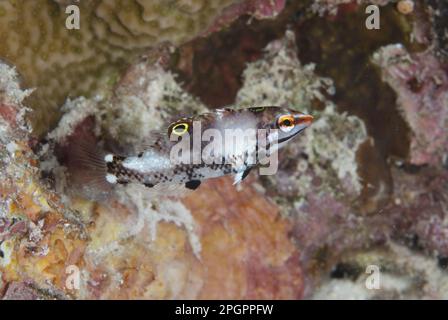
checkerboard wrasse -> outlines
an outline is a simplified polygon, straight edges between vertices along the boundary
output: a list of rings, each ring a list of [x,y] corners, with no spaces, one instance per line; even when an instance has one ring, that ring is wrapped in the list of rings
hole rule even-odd
[[[274,153],[288,143],[311,124],[313,120],[313,116],[285,108],[270,106],[239,109],[218,109],[212,112],[186,118],[181,118],[167,126],[165,131],[154,131],[141,145],[134,147],[134,151],[127,154],[119,154],[103,152],[94,145],[81,143],[74,149],[76,161],[83,172],[82,176],[82,185],[93,185],[110,188],[115,186],[136,183],[151,188],[173,185],[182,186],[194,190],[198,188],[202,181],[227,175],[234,175],[235,184],[241,182],[254,167],[266,166]]]

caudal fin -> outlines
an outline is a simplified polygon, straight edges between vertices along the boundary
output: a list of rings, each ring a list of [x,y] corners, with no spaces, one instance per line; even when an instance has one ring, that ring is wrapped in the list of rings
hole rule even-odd
[[[68,170],[69,175],[68,180],[72,189],[78,191],[84,196],[96,198],[106,196],[112,189],[111,184],[106,180],[107,168],[105,160],[105,152],[98,146],[96,138],[92,131],[85,127],[77,127],[71,136],[67,139],[67,143],[64,147],[64,152],[65,164]]]

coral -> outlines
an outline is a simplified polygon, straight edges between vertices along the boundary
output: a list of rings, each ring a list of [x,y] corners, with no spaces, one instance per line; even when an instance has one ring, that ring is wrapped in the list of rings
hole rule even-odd
[[[217,1],[191,0],[170,1],[148,0],[123,1],[119,0],[109,1],[94,0],[90,1],[73,2],[80,9],[80,29],[67,29],[66,24],[66,5],[72,2],[47,0],[31,1],[0,1],[0,29],[1,39],[0,56],[15,65],[25,81],[25,86],[36,89],[28,102],[37,110],[33,119],[35,132],[42,133],[55,123],[58,115],[56,111],[69,93],[71,97],[91,94],[113,82],[125,65],[150,48],[165,42],[169,42],[178,45],[195,38],[209,28],[216,30],[230,22],[240,15],[247,13],[252,14],[257,18],[273,17],[282,9],[284,1],[262,1],[258,0],[238,1],[233,0]]]
[[[228,25],[232,22],[238,17],[245,14],[249,14],[258,19],[271,18],[275,18],[284,8],[286,0],[250,0],[248,1],[244,1],[231,5],[224,9],[219,18],[215,20],[213,24],[209,27],[208,27],[203,35],[206,35],[219,30],[224,26]]]
[[[312,299],[428,299],[447,299],[448,280],[443,270],[439,266],[437,260],[412,251],[402,245],[392,242],[383,248],[374,248],[370,250],[360,251],[349,254],[341,258],[341,263],[355,272],[348,272],[347,277],[334,277],[330,279],[313,294]],[[380,272],[379,281],[379,288],[375,289],[366,288],[367,278],[372,272],[368,272],[368,266],[377,266]]]
[[[383,6],[392,1],[390,0],[375,0],[371,1],[359,0],[314,0],[311,6],[312,11],[316,13],[320,16],[323,16],[327,14],[332,15],[336,15],[341,7],[346,6],[356,6],[362,4],[372,4],[380,6]]]
[[[373,55],[373,61],[381,67],[383,79],[397,92],[397,103],[405,119],[413,131],[409,158],[410,162],[417,165],[430,164],[440,164],[445,159],[448,146],[448,138],[445,131],[448,126],[447,104],[448,106],[448,77],[441,64],[430,51],[410,54],[401,44],[385,46]]]
[[[287,220],[278,217],[278,208],[248,185],[241,193],[233,187],[231,178],[207,182],[201,188],[200,196],[191,194],[182,199],[151,195],[145,187],[131,186],[116,191],[115,195],[104,202],[95,202],[69,193],[65,182],[66,172],[52,153],[54,145],[70,150],[70,140],[80,134],[80,126],[92,129],[91,134],[98,137],[111,136],[119,139],[122,144],[131,143],[152,128],[145,125],[131,125],[128,119],[152,119],[155,127],[159,126],[189,101],[190,112],[200,112],[205,107],[182,90],[174,80],[174,76],[157,64],[153,65],[144,61],[131,67],[121,80],[110,98],[80,98],[67,102],[64,115],[58,127],[48,135],[49,144],[40,151],[42,159],[41,168],[51,170],[62,198],[47,189],[39,177],[37,156],[19,142],[13,150],[17,156],[22,149],[28,150],[27,157],[17,157],[13,163],[15,173],[24,171],[18,165],[33,158],[24,186],[18,178],[3,195],[9,202],[0,230],[3,256],[0,267],[4,289],[5,298],[103,298],[116,299],[149,298],[153,299],[172,298],[298,298],[302,296],[303,286],[298,258],[299,254],[289,237],[290,227]],[[79,272],[79,288],[73,288],[70,269]],[[130,108],[130,98],[141,102],[142,107]],[[23,134],[24,141],[29,140],[28,131]],[[125,109],[131,117],[123,119]],[[129,137],[123,140],[124,132]],[[170,108],[159,108],[167,104]]]
[[[176,33],[177,24],[170,25],[173,16],[161,14],[149,29],[134,19],[136,13],[152,15],[145,6],[156,1],[94,1],[82,3],[82,13],[91,18],[79,33],[81,42],[90,46],[68,60],[96,50],[92,59],[102,59],[107,69],[75,72],[74,80],[88,74],[86,85],[105,76],[110,82],[94,96],[80,96],[79,85],[73,85],[73,96],[64,103],[61,120],[40,145],[24,119],[29,91],[20,89],[14,69],[0,63],[0,141],[5,147],[0,152],[0,296],[8,299],[23,298],[182,299],[224,298],[235,299],[355,298],[446,298],[447,278],[443,268],[448,256],[446,141],[447,82],[440,33],[444,25],[437,12],[423,12],[427,5],[417,2],[411,15],[401,15],[390,1],[375,1],[382,6],[382,33],[355,29],[365,21],[364,1],[313,1],[309,5],[291,5],[277,23],[266,23],[264,35],[255,39],[248,33],[228,42],[247,23],[241,19],[234,30],[214,35],[212,45],[204,39],[176,48],[187,40],[216,31],[246,12],[259,19],[276,15],[285,5],[284,1],[252,0],[215,4],[192,1],[172,1],[165,4],[189,21],[194,21],[193,34]],[[194,192],[180,194],[179,190],[152,190],[134,185],[120,186],[103,197],[95,197],[96,190],[79,188],[72,146],[76,140],[91,139],[103,148],[131,149],[176,118],[234,102],[235,107],[279,105],[310,113],[315,117],[314,124],[280,151],[278,172],[270,177],[253,172],[236,188],[229,177],[206,181]],[[381,290],[373,291],[365,288],[369,264],[381,267]],[[56,14],[72,0],[42,2],[42,6],[54,6]],[[149,42],[151,28],[164,29],[153,44]],[[79,275],[79,288],[73,288],[73,275]],[[52,66],[38,63],[35,67],[41,71]],[[434,0],[432,6],[444,9],[442,4]],[[18,0],[17,6],[33,6]],[[229,82],[230,91],[220,87]],[[291,28],[280,38],[287,24]],[[55,37],[55,46],[64,37]],[[24,35],[19,27],[14,34]],[[132,10],[138,2],[141,10]],[[213,10],[204,17],[203,10]],[[10,0],[0,4],[9,7]],[[264,51],[258,52],[271,39]]]
[[[446,1],[440,0],[428,0],[427,3],[429,7],[428,10],[431,16],[431,27],[435,36],[433,37],[436,44],[435,48],[436,54],[440,57],[446,62],[448,55],[448,41],[446,35],[448,31],[448,27],[446,19],[448,12],[448,5]]]
[[[291,227],[288,220],[279,218],[278,208],[261,194],[252,185],[243,186],[241,191],[236,190],[229,178],[208,181],[205,190],[199,194],[192,194],[183,201],[193,214],[199,226],[198,232],[203,245],[201,261],[207,265],[205,269],[207,274],[200,297],[211,299],[234,298],[243,299],[296,299],[302,297],[303,287],[302,275],[299,263],[299,252],[288,236]],[[245,284],[239,281],[246,278],[249,280]]]
[[[357,171],[356,152],[360,144],[367,139],[366,129],[362,121],[357,117],[336,113],[334,104],[327,100],[326,96],[334,94],[334,88],[330,79],[315,77],[314,72],[315,64],[302,66],[296,55],[296,47],[294,35],[291,31],[287,31],[284,38],[273,42],[267,46],[264,58],[250,64],[244,72],[244,85],[237,94],[236,104],[242,106],[273,105],[281,105],[311,113],[316,101],[326,105],[322,111],[314,110],[312,112],[317,119],[313,125],[294,145],[308,161],[298,161],[299,176],[293,175],[290,180],[294,182],[298,179],[299,197],[305,196],[305,190],[309,188],[309,184],[312,179],[307,173],[313,171],[325,182],[331,181],[332,174],[335,178],[335,186],[342,182],[343,187],[347,188],[349,193],[359,194],[361,187]],[[333,190],[339,190],[339,187],[332,186]],[[323,185],[321,191],[326,190]],[[330,177],[322,177],[326,174]],[[350,131],[350,135],[345,134]],[[330,166],[333,170],[329,171]]]
[[[22,90],[19,85],[17,77],[18,77],[16,69],[2,62],[0,64],[0,85],[1,91],[0,91],[2,103],[4,108],[9,104],[15,105],[19,105],[26,97],[32,93],[32,90]],[[6,114],[2,114],[3,117],[7,119]],[[17,119],[21,122],[23,122],[23,119]],[[12,122],[9,124],[14,125],[14,123]]]
[[[384,214],[392,220],[391,224],[395,226],[398,231],[393,235],[402,239],[414,237],[417,243],[417,246],[425,250],[429,255],[445,257],[448,256],[448,226],[447,222],[448,216],[448,198],[446,195],[448,188],[448,174],[445,169],[428,168],[424,168],[412,174],[407,173],[405,169],[393,168],[394,188],[394,195],[393,202],[385,208]]]
[[[122,143],[134,143],[143,137],[147,137],[152,130],[159,130],[164,125],[176,116],[188,115],[202,113],[208,109],[196,98],[184,91],[176,80],[173,73],[165,70],[162,64],[143,61],[132,66],[123,77],[115,91],[114,97],[109,101],[103,104],[101,113],[105,115],[105,121],[103,125],[111,136]],[[134,112],[128,112],[131,107]]]
[[[29,297],[34,295],[28,285],[14,284],[14,281],[20,281],[24,279],[35,286],[47,291],[49,296],[59,295],[56,287],[60,286],[64,275],[64,266],[67,261],[67,257],[73,257],[72,261],[78,261],[73,255],[75,251],[82,249],[84,234],[70,211],[65,209],[59,202],[57,195],[40,182],[36,156],[30,148],[31,141],[29,135],[29,129],[24,119],[24,113],[27,109],[22,104],[22,99],[30,92],[20,90],[16,79],[15,70],[5,65],[0,65],[2,72],[0,79],[0,128],[2,144],[7,147],[2,149],[0,154],[1,172],[0,194],[1,200],[1,259],[0,263],[2,279],[6,287],[6,297]],[[55,286],[49,285],[50,280]],[[22,289],[22,294],[17,293]]]
[[[50,299],[54,297],[44,295],[46,294],[40,292],[34,288],[32,283],[20,282],[10,282],[3,296],[3,300],[37,300]]]
[[[319,119],[311,129],[309,133],[309,139],[301,141],[302,145],[310,163],[313,164],[312,171],[321,178],[325,175],[334,175],[338,179],[342,189],[345,193],[359,195],[362,187],[358,171],[356,152],[360,146],[368,138],[364,124],[359,118],[345,114],[340,114],[336,113],[333,106],[328,106],[320,115]],[[325,178],[324,181],[331,181],[331,178]],[[352,133],[349,135],[345,134],[348,132]],[[329,171],[330,167],[333,172]]]
[[[172,119],[174,115],[185,114],[194,114],[203,112],[207,109],[202,103],[184,91],[175,80],[175,76],[160,65],[142,61],[132,66],[125,74],[116,88],[112,97],[106,98],[100,96],[90,99],[82,97],[72,100],[68,100],[61,109],[64,113],[57,127],[47,135],[50,140],[60,143],[64,142],[65,138],[73,134],[75,127],[89,116],[94,116],[97,122],[97,135],[101,131],[123,145],[133,145],[143,138],[149,136],[151,131],[161,129],[164,124]]]
[[[244,85],[238,93],[236,104],[245,106],[279,104],[312,113],[316,119],[313,125],[309,128],[280,154],[279,172],[272,176],[262,177],[263,185],[266,194],[274,198],[281,207],[283,212],[293,220],[294,227],[293,234],[301,251],[301,260],[307,281],[314,271],[318,255],[329,245],[333,249],[327,258],[335,257],[346,248],[370,242],[369,230],[363,228],[364,218],[358,214],[353,205],[360,195],[363,187],[358,170],[357,151],[368,138],[364,123],[357,117],[336,111],[336,106],[327,98],[335,93],[331,79],[316,77],[313,64],[303,66],[297,58],[294,33],[288,31],[284,38],[273,42],[267,46],[264,58],[248,65],[244,73]],[[306,290],[312,285],[306,282]]]
[[[239,106],[274,105],[286,106],[299,109],[305,112],[311,110],[311,104],[313,99],[323,100],[325,94],[333,94],[334,90],[330,79],[322,78],[313,78],[314,64],[303,66],[297,58],[295,39],[293,31],[287,31],[284,38],[272,42],[266,47],[264,57],[257,61],[249,64],[243,74],[244,83],[237,95],[235,104]]]
[[[164,60],[161,52],[159,58],[150,62],[145,59],[129,68],[120,81],[110,98],[101,99],[101,97],[89,99],[81,98],[67,101],[63,108],[65,112],[56,128],[48,134],[50,145],[44,153],[41,169],[49,169],[55,176],[57,190],[63,194],[68,193],[66,178],[66,168],[60,166],[52,154],[53,147],[56,146],[58,158],[70,158],[72,140],[85,139],[84,130],[92,130],[91,134],[96,140],[100,137],[108,137],[117,148],[123,147],[128,150],[149,136],[152,130],[159,129],[175,115],[185,112],[194,113],[203,112],[206,108],[198,101],[181,89],[175,79],[173,74],[165,70],[159,62]],[[141,228],[148,220],[151,225],[152,236],[155,237],[155,231],[158,221],[174,221],[169,215],[161,214],[151,208],[155,205],[160,206],[154,198],[154,194],[148,193],[146,188],[139,189],[132,191],[125,188],[116,195],[122,202],[131,204],[136,212],[140,212],[135,229]],[[193,231],[192,222],[184,223],[186,219],[181,217],[173,222],[185,225],[187,230]],[[196,254],[200,253],[197,239],[190,242]],[[80,193],[92,195],[92,190],[88,189]],[[86,120],[91,116],[95,119],[93,125]],[[194,239],[195,235],[190,233],[189,238]],[[78,174],[74,170],[73,175]]]
[[[362,203],[362,198],[351,197],[356,201],[347,201],[347,193],[338,192],[335,197],[329,189],[318,195],[315,191],[316,186],[308,180],[302,189],[291,188],[289,184],[281,188],[280,202],[290,215],[297,218],[295,235],[302,250],[301,258],[305,272],[305,296],[311,294],[321,281],[330,285],[326,289],[346,286],[361,298],[375,298],[375,293],[361,294],[365,289],[354,286],[347,280],[331,280],[322,278],[322,271],[337,264],[344,252],[352,252],[357,249],[364,253],[373,245],[384,245],[391,238],[416,250],[415,246],[435,264],[434,256],[446,257],[446,189],[446,175],[442,167],[447,151],[445,128],[447,124],[446,103],[446,74],[444,63],[437,58],[438,49],[436,45],[427,41],[432,38],[426,20],[424,25],[413,23],[411,42],[385,46],[375,53],[371,51],[368,55],[377,66],[380,74],[396,95],[391,102],[385,105],[390,111],[395,99],[398,108],[409,126],[410,141],[409,162],[405,161],[405,146],[399,154],[391,151],[390,156],[402,158],[400,169],[388,167],[393,161],[384,162],[371,151],[374,147],[401,137],[399,144],[406,146],[407,134],[401,136],[399,122],[394,120],[394,131],[387,130],[389,120],[384,107],[376,109],[367,103],[359,105],[371,111],[375,109],[383,123],[372,124],[369,119],[376,116],[373,112],[362,117],[372,138],[360,145],[356,159],[363,188],[360,196],[364,197],[365,190],[372,189],[372,177],[382,165],[389,172],[389,179],[380,183],[376,194],[370,196],[366,203]],[[353,74],[349,74],[346,88],[339,83],[338,78],[334,78],[339,104],[345,104],[345,109],[354,110],[358,99],[341,99],[344,89],[364,99],[372,97],[376,104],[385,103],[389,86],[376,95],[370,95],[353,81]],[[320,69],[342,67],[325,59],[312,57],[314,61],[321,61]],[[311,191],[305,201],[297,202],[295,210],[289,203],[296,199],[298,190],[304,193]],[[291,175],[291,171],[278,174],[279,183],[284,184]],[[330,178],[317,175],[318,185],[331,182]],[[415,164],[434,166],[416,172]],[[376,129],[389,132],[387,137],[382,137],[375,133]],[[332,296],[330,291],[320,291],[317,297]],[[415,51],[416,43],[428,45],[430,47]],[[322,72],[343,78],[343,72]],[[373,90],[380,81],[368,83],[369,90]],[[421,7],[416,6],[415,16],[421,18]],[[307,156],[301,161],[306,162],[307,173],[311,168]],[[297,160],[300,153],[296,152],[287,156]],[[361,82],[372,80],[367,74]],[[353,131],[344,128],[344,136]],[[400,297],[396,294],[390,294],[389,298]],[[435,297],[427,291],[428,297]],[[334,54],[335,46],[330,46]],[[328,165],[323,168],[328,173]],[[313,52],[321,50],[323,45]],[[361,58],[355,54],[357,61]],[[387,7],[381,13],[387,12]],[[336,190],[341,190],[336,184]],[[439,292],[443,294],[444,287]],[[362,172],[371,172],[366,175]]]
[[[190,250],[186,233],[172,223],[160,222],[157,228],[158,236],[153,240],[147,226],[128,239],[119,233],[128,229],[130,223],[122,209],[98,208],[99,217],[95,219],[97,227],[91,232],[92,241],[86,251],[86,266],[84,270],[89,276],[81,286],[80,295],[86,298],[177,298],[222,299],[299,298],[302,292],[301,271],[297,263],[298,251],[287,236],[289,228],[286,221],[276,219],[277,214],[275,206],[267,201],[249,186],[243,189],[248,198],[242,198],[232,185],[231,178],[205,182],[199,195],[189,196],[182,200],[185,209],[193,215],[197,228],[196,232],[202,244],[199,260]],[[152,215],[148,209],[142,214]],[[164,208],[160,207],[160,211],[165,212]]]

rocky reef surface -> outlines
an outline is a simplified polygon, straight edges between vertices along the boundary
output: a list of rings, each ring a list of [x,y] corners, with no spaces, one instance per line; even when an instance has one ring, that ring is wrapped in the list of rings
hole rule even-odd
[[[365,29],[365,1],[207,1],[173,1],[169,11],[156,1],[86,1],[81,12],[89,16],[74,44],[83,47],[69,55],[74,62],[65,66],[58,64],[60,50],[71,42],[71,32],[52,37],[43,31],[41,47],[17,46],[30,36],[24,25],[8,35],[0,56],[12,63],[0,65],[0,291],[4,299],[136,299],[188,299],[419,298],[447,298],[448,215],[448,82],[443,13],[447,10],[443,1],[413,1],[412,11],[403,13],[398,1],[375,1],[381,10],[382,30]],[[236,189],[229,177],[207,181],[197,191],[178,194],[150,192],[142,186],[119,187],[110,198],[93,200],[90,191],[77,184],[71,161],[72,142],[87,137],[103,143],[124,146],[134,145],[170,120],[230,104],[235,107],[280,105],[311,113],[316,119],[311,128],[280,152],[279,172],[271,177],[253,173]],[[41,1],[34,8],[41,18],[54,12],[45,24],[50,29],[61,19],[60,10],[72,1]],[[9,27],[1,12],[27,12],[28,1],[0,3],[0,31]],[[380,271],[380,287],[371,289],[366,285],[373,265]],[[59,114],[48,115],[48,106],[61,106]],[[77,75],[68,82],[61,81],[68,73]],[[46,63],[35,62],[42,55],[47,57]],[[96,67],[89,68],[88,55]]]
[[[150,196],[144,187],[122,190],[116,198],[106,202],[94,202],[69,194],[64,183],[65,171],[48,152],[50,146],[46,145],[40,152],[46,160],[39,162],[32,149],[29,131],[18,126],[24,125],[21,101],[28,93],[17,88],[14,70],[2,64],[2,75],[8,75],[2,103],[2,136],[7,142],[2,153],[2,184],[1,249],[2,291],[6,298],[181,298],[300,298],[303,287],[297,249],[288,236],[291,226],[283,219],[278,219],[278,209],[249,185],[237,192],[230,179],[222,179],[203,184],[201,194],[189,194],[181,200]],[[51,141],[63,145],[66,137],[76,137],[80,129],[86,127],[89,114],[100,114],[95,100],[80,99],[67,102],[65,107],[68,111],[61,121],[59,127],[48,136]],[[157,76],[147,82],[156,81],[158,86],[167,90],[159,97],[170,99],[169,93],[188,99],[188,95],[177,86],[170,74],[151,65],[144,73]],[[103,102],[108,112],[114,113],[119,108],[132,108],[131,104],[123,104],[124,94],[117,101]],[[55,180],[54,184],[42,182],[40,173],[50,170]],[[135,67],[131,78],[135,85],[140,83],[140,67]],[[79,273],[79,283],[69,281],[73,270]],[[115,118],[126,130],[127,118]],[[130,90],[131,85],[124,80],[121,89]],[[154,106],[146,106],[146,116],[150,116]],[[138,126],[132,126],[135,135],[142,129]],[[163,103],[163,99],[159,101],[153,96],[154,104]],[[237,214],[244,207],[244,217]],[[152,85],[147,83],[143,86],[150,89]]]

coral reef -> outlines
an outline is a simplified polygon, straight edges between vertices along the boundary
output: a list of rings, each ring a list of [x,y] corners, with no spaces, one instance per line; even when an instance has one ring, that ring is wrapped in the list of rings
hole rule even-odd
[[[440,164],[447,157],[448,139],[445,129],[448,125],[447,109],[448,101],[448,76],[435,56],[429,51],[411,54],[400,44],[383,47],[373,55],[373,61],[381,67],[383,78],[397,93],[397,103],[405,119],[413,131],[410,150],[410,162],[416,165],[430,164],[435,165]]]
[[[197,0],[163,1],[156,0],[132,1],[105,1],[99,0],[74,2],[46,0],[30,1],[0,1],[0,30],[1,38],[0,57],[14,64],[24,79],[26,87],[37,88],[28,101],[36,111],[33,118],[34,130],[39,133],[44,133],[58,118],[57,109],[67,96],[75,97],[95,93],[114,81],[127,64],[150,48],[166,42],[179,45],[204,33],[204,30],[215,31],[228,24],[239,16],[245,14],[250,14],[257,18],[275,17],[283,8],[284,0],[212,1]],[[80,29],[66,28],[66,20],[70,18],[66,11],[67,4],[75,4],[79,9]]]
[[[320,16],[329,15],[333,15],[333,16],[337,14],[341,8],[353,6],[352,7],[363,4],[371,4],[381,6],[383,6],[392,1],[388,0],[373,0],[369,1],[363,0],[314,0],[311,6],[311,10],[316,13]]]
[[[448,41],[446,36],[448,29],[446,18],[448,11],[448,5],[445,1],[439,0],[428,0],[427,3],[428,4],[432,23],[431,23],[433,31],[435,35],[434,40],[437,44],[435,48],[437,55],[446,61],[448,54]]]
[[[378,67],[377,72],[389,86],[381,92],[379,100],[359,86],[350,77],[346,87],[342,86],[337,77],[342,72],[331,72],[335,65],[315,58],[326,76],[332,75],[336,87],[338,106],[350,107],[362,118],[372,138],[360,146],[357,153],[358,171],[363,182],[362,198],[352,203],[312,195],[300,210],[296,233],[303,253],[311,252],[310,256],[302,255],[306,274],[312,277],[311,287],[315,289],[318,284],[315,270],[321,271],[330,266],[335,266],[344,252],[356,250],[365,251],[374,244],[383,246],[393,239],[426,255],[431,264],[437,265],[437,257],[446,257],[446,211],[447,201],[445,196],[447,188],[444,165],[447,151],[445,128],[447,124],[446,104],[447,81],[444,63],[439,59],[440,43],[433,30],[422,17],[423,8],[417,5],[414,13],[415,21],[410,29],[411,37],[409,43],[401,39],[399,44],[390,37],[390,44],[369,52],[368,58]],[[372,97],[376,104],[384,103],[387,92],[391,87],[396,97],[386,105],[392,106],[395,100],[398,109],[409,127],[408,135],[401,135],[399,122],[395,121],[393,130],[388,130],[387,118],[381,117],[383,124],[372,124],[373,112],[366,115],[353,109],[360,99],[344,98],[344,89],[352,92],[361,99]],[[318,297],[334,297],[339,294],[343,297],[373,298],[378,297],[386,298],[421,297],[442,298],[445,290],[442,286],[436,295],[424,290],[424,285],[415,285],[413,295],[407,295],[406,287],[399,288],[394,294],[376,295],[370,291],[353,285],[349,280],[335,281],[322,279],[323,283],[330,281],[328,287],[324,284],[325,290],[331,288],[335,292],[319,291]],[[407,146],[406,139],[410,139],[408,152],[404,148],[392,150],[389,144],[389,157],[386,163],[381,160],[385,141],[393,141],[401,136],[401,140],[393,144]],[[379,182],[374,193],[368,192],[374,188],[374,173],[388,171],[389,178]],[[390,138],[380,137],[374,128],[387,132]],[[428,274],[424,274],[420,282],[433,281]],[[372,106],[365,102],[362,107],[372,111]],[[384,115],[384,108],[378,108],[378,116]],[[346,295],[345,285],[348,290],[353,290],[353,295]],[[370,91],[374,91],[375,85],[369,82]],[[398,158],[397,166],[388,167]],[[417,165],[431,167],[418,169]],[[363,75],[366,81],[373,78]],[[412,259],[409,255],[402,260]],[[288,205],[288,199],[281,202]],[[442,279],[445,274],[438,272]],[[289,171],[285,177],[291,176]],[[330,181],[324,177],[322,181]]]
[[[329,280],[313,294],[312,299],[429,299],[447,299],[447,277],[436,261],[396,243],[391,243],[383,248],[375,248],[361,252],[355,252],[341,258],[340,268],[339,272],[333,271],[333,278]],[[378,266],[381,273],[379,280],[379,287],[374,289],[367,289],[366,285],[370,272],[367,272],[369,266]]]
[[[151,103],[135,110],[136,114],[146,113],[162,122],[170,110],[157,111],[159,103],[172,102],[172,112],[176,112],[181,100],[189,97],[174,81],[171,74],[156,66],[144,63],[139,66],[134,66],[123,78],[116,90],[121,93],[119,99],[112,97],[108,101],[80,99],[67,102],[65,115],[56,129],[49,134],[50,145],[42,149],[41,154],[49,153],[41,165],[43,169],[52,169],[52,173],[59,184],[58,191],[66,196],[60,198],[40,182],[37,158],[27,146],[27,154],[17,148],[13,172],[27,175],[15,180],[3,195],[9,202],[1,229],[3,254],[1,269],[4,298],[153,298],[298,298],[302,296],[303,286],[298,259],[299,253],[288,236],[290,227],[286,220],[278,218],[278,208],[249,186],[240,192],[234,188],[230,179],[211,181],[201,187],[201,196],[188,195],[183,199],[153,197],[143,188],[119,190],[116,197],[106,202],[96,203],[68,193],[64,182],[65,174],[51,154],[53,143],[64,145],[79,133],[79,126],[86,126],[85,118],[93,114],[98,115],[99,131],[104,128],[134,130],[128,137],[136,137],[147,127],[139,126],[125,127],[130,124],[121,117],[112,117],[119,111],[130,109],[125,92],[139,100],[151,91]],[[72,272],[79,276],[79,284],[71,281]],[[153,80],[164,90],[155,93]],[[28,169],[17,167],[21,161],[25,162]],[[146,78],[142,82],[142,71],[144,67]],[[25,143],[29,137],[27,131],[23,136]],[[204,106],[196,103],[198,112]],[[16,216],[20,216],[19,222],[12,219]],[[225,208],[230,201],[234,206]],[[244,211],[244,215],[236,213],[240,210]],[[30,158],[35,160],[30,166]],[[214,199],[211,203],[204,199]],[[112,137],[115,131],[108,132]]]
[[[79,258],[79,252],[83,247],[84,232],[73,214],[59,203],[57,195],[40,182],[37,157],[29,146],[34,142],[30,139],[29,129],[24,119],[24,113],[27,109],[22,105],[22,101],[30,92],[21,90],[18,86],[15,69],[2,64],[0,82],[0,126],[2,146],[0,157],[1,167],[1,182],[0,186],[1,206],[1,257],[0,261],[2,282],[6,297],[29,297],[34,296],[34,288],[38,287],[42,293],[36,296],[56,297],[60,295],[58,288],[64,276],[64,265],[68,262],[76,263]],[[53,282],[55,286],[49,286],[48,281]]]
[[[448,102],[443,13],[445,4],[437,0],[415,2],[412,13],[404,14],[397,9],[397,1],[374,1],[381,6],[382,31],[364,29],[366,1],[317,0],[306,3],[264,0],[211,2],[201,1],[92,1],[81,4],[81,13],[90,18],[82,23],[76,41],[68,31],[51,28],[64,17],[62,9],[72,0],[46,1],[39,5],[17,0],[15,8],[10,0],[0,2],[0,30],[6,27],[3,13],[35,8],[34,21],[46,20],[39,34],[50,39],[35,47],[18,45],[30,36],[25,25],[7,35],[0,56],[6,52],[24,77],[24,88],[38,87],[36,92],[20,89],[15,68],[0,63],[0,171],[0,296],[6,299],[136,299],[268,299],[329,298],[360,299],[447,298],[448,216],[447,150]],[[230,104],[236,108],[276,104],[313,114],[314,124],[279,152],[279,171],[270,177],[253,172],[236,188],[230,178],[208,180],[197,191],[153,190],[134,185],[120,186],[107,192],[84,185],[73,157],[75,141],[90,139],[106,149],[129,150],[174,119]],[[39,141],[26,121],[27,105],[47,99],[60,101],[68,93],[72,96],[63,103],[61,120]],[[229,30],[216,32],[246,13],[256,18],[273,17],[283,11],[277,20],[247,24],[247,17],[239,18]],[[380,289],[370,290],[366,285],[372,265],[380,270]],[[56,95],[45,89],[54,88],[64,78]],[[61,65],[61,52],[65,53],[69,64]],[[30,57],[44,55],[37,64]]]
[[[372,229],[365,227],[370,219],[360,214],[359,204],[356,205],[364,187],[359,172],[357,153],[361,146],[370,142],[364,123],[358,117],[337,112],[336,107],[329,99],[335,92],[332,80],[315,76],[313,64],[303,66],[297,58],[294,34],[289,30],[283,39],[273,42],[267,47],[264,59],[250,64],[244,73],[244,84],[237,96],[237,104],[242,105],[267,105],[275,103],[311,112],[317,119],[314,123],[297,142],[288,147],[280,156],[281,160],[278,174],[272,176],[260,177],[266,194],[274,198],[281,208],[283,213],[292,219],[294,227],[293,234],[297,244],[301,251],[301,263],[305,269],[306,291],[315,285],[312,278],[317,269],[322,270],[330,267],[333,260],[348,248],[361,247],[384,239],[385,233],[378,231],[375,235],[371,235]]]
[[[288,227],[285,221],[275,221],[276,213],[274,207],[252,190],[244,189],[251,197],[243,203],[237,202],[233,207],[217,206],[217,204],[238,200],[239,195],[232,185],[231,180],[219,180],[205,184],[200,197],[190,196],[180,202],[164,200],[157,204],[153,202],[137,209],[138,214],[142,215],[147,224],[137,222],[124,213],[121,207],[111,208],[101,207],[96,210],[95,229],[90,232],[92,240],[87,247],[84,257],[86,264],[82,271],[89,275],[87,280],[82,282],[78,298],[149,298],[153,299],[170,298],[297,298],[301,296],[302,286],[299,267],[297,263],[298,252],[287,237]],[[194,231],[200,241],[201,249],[198,255],[193,254],[194,249],[189,244],[188,233],[176,225],[182,223],[180,214],[192,217],[195,222]],[[161,219],[157,224],[157,236],[153,238],[151,226],[158,213]],[[243,217],[235,214],[242,207],[246,208],[247,215]],[[212,198],[214,202],[204,201]]]
[[[418,175],[410,175],[405,166],[400,169],[394,168],[387,178],[379,180],[369,172],[373,170],[388,170],[375,144],[379,140],[368,136],[365,123],[360,118],[338,112],[331,100],[334,93],[333,82],[327,78],[316,77],[313,64],[302,66],[297,59],[295,43],[283,40],[271,44],[264,59],[250,64],[244,73],[244,84],[237,96],[237,103],[245,105],[255,105],[276,103],[297,106],[316,115],[318,119],[299,141],[284,151],[285,161],[281,162],[278,174],[272,177],[261,177],[265,192],[276,200],[284,213],[293,219],[295,227],[293,234],[301,251],[301,259],[305,277],[305,296],[310,295],[322,279],[318,279],[323,270],[330,270],[344,252],[386,243],[392,238],[406,242],[409,237],[417,237],[420,245],[431,255],[446,255],[445,209],[446,201],[444,194],[447,188],[443,170],[425,171]],[[424,164],[441,165],[446,156],[446,137],[443,133],[446,126],[446,74],[432,51],[411,54],[415,61],[409,60],[391,59],[389,64],[380,63],[383,77],[397,93],[397,104],[413,133],[409,157],[414,164],[417,157],[425,156]],[[412,80],[412,74],[423,84],[413,96],[408,80]],[[374,61],[378,63],[378,53],[371,52]],[[395,46],[391,46],[379,50],[389,50]],[[394,68],[395,64],[401,65],[402,69]],[[418,138],[423,141],[417,145]]]
[[[414,238],[417,246],[434,256],[439,256],[444,257],[448,256],[448,233],[446,220],[448,216],[448,209],[447,211],[448,200],[446,193],[448,186],[448,177],[446,169],[438,168],[423,168],[411,174],[405,170],[396,168],[393,170],[394,186],[394,196],[393,203],[386,207],[384,213],[393,220],[393,224],[397,230],[395,236],[401,236],[401,238]]]

